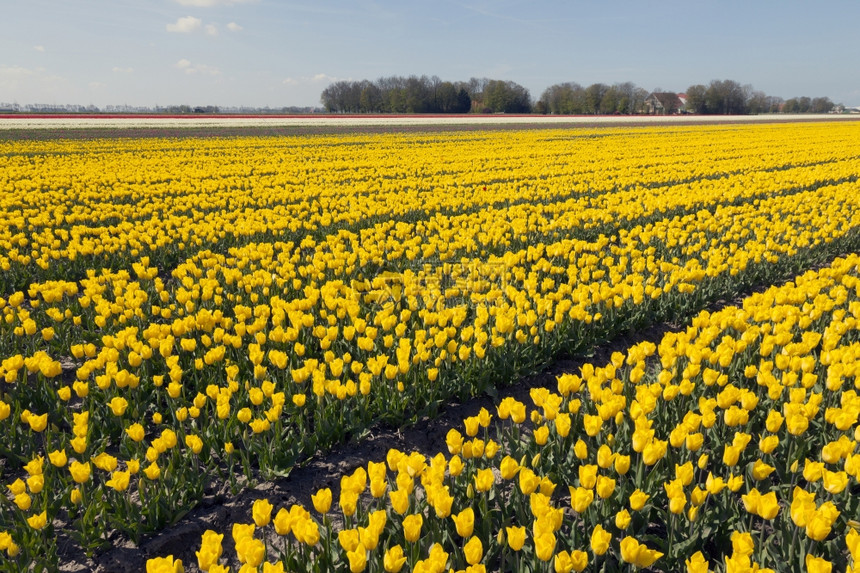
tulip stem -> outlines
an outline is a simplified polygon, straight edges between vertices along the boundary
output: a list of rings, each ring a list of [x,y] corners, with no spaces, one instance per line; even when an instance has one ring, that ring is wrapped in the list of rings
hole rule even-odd
[[[332,530],[331,523],[327,515],[323,515],[323,523],[326,530],[326,537],[324,545],[325,549],[326,558],[329,563],[333,563],[332,546],[332,540],[333,534]]]
[[[794,556],[797,539],[798,531],[801,528],[795,525],[793,534],[791,542],[789,546],[789,562],[793,564],[798,562]]]
[[[672,547],[674,539],[676,516],[674,513],[670,513],[669,522],[669,532],[667,550],[667,557],[671,562],[672,556]]]
[[[762,564],[761,560],[763,548],[764,540],[764,519],[760,523],[759,531],[758,542],[756,546],[756,562],[760,565]]]

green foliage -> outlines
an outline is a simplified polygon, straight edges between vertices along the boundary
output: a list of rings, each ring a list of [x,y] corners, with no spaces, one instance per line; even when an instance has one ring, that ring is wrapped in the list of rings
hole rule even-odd
[[[321,101],[327,111],[335,113],[468,113],[472,108],[472,84],[479,85],[474,79],[471,83],[442,81],[437,77],[413,76],[407,78],[395,76],[379,79],[373,82],[367,80],[357,81],[338,81],[329,86],[321,93]]]

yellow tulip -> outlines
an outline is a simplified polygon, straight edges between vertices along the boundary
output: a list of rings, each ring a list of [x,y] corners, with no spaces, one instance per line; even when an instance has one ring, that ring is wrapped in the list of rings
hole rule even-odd
[[[616,480],[602,475],[597,477],[596,488],[596,492],[601,499],[607,499],[615,492]]]
[[[747,532],[734,531],[731,535],[731,541],[733,553],[739,555],[748,556],[752,554],[754,550],[754,543],[751,534]]]
[[[23,492],[15,495],[13,501],[16,505],[21,511],[27,511],[30,509],[32,502],[32,498],[27,493],[23,493]]]
[[[535,442],[538,446],[543,446],[546,444],[549,437],[549,427],[545,425],[534,430],[533,435]]]
[[[130,472],[126,471],[114,471],[110,480],[106,481],[105,484],[117,491],[126,491],[130,482]]]
[[[735,466],[738,462],[741,449],[740,447],[726,444],[724,447],[723,462],[726,466],[731,467]]]
[[[574,452],[577,458],[583,460],[587,458],[587,446],[583,440],[578,439],[574,446]]]
[[[557,553],[554,558],[553,563],[555,573],[568,573],[574,570],[574,564],[570,553],[564,550]]]
[[[332,503],[332,493],[330,488],[324,488],[319,490],[311,496],[315,510],[322,515],[325,515],[330,510]]]
[[[640,544],[635,538],[628,536],[621,540],[621,552],[622,560],[641,568],[649,567],[661,557],[663,553],[648,548],[644,544]]]
[[[757,514],[764,519],[771,520],[775,518],[778,513],[780,508],[775,492],[772,491],[759,498]]]
[[[665,456],[667,451],[668,442],[666,441],[653,439],[642,451],[643,461],[644,463],[649,466],[653,465]]]
[[[848,474],[844,471],[834,472],[824,469],[822,473],[823,486],[828,493],[835,495],[840,493],[845,490],[848,485]]]
[[[701,551],[698,551],[685,561],[687,573],[709,573],[708,563]]]
[[[468,564],[471,565],[475,565],[479,563],[483,557],[483,546],[479,537],[473,536],[467,541],[463,547],[464,555]]]
[[[594,488],[597,482],[597,475],[598,467],[595,465],[583,465],[578,468],[579,479],[581,487],[588,489]]]
[[[816,541],[823,541],[830,533],[833,521],[824,513],[819,510],[814,512],[808,520],[805,527],[805,532],[808,537]]]
[[[594,498],[594,494],[593,490],[588,489],[581,487],[575,488],[571,486],[570,488],[572,508],[578,513],[584,513],[585,511],[592,502]]]
[[[579,573],[585,570],[588,565],[588,554],[584,551],[579,550],[575,550],[570,553],[570,559],[573,570]]]
[[[490,490],[494,484],[495,480],[492,468],[478,469],[474,478],[476,491],[481,492],[486,492]]]
[[[612,538],[611,533],[605,531],[602,526],[598,524],[593,530],[590,539],[590,546],[594,555],[603,555],[609,548],[609,544]]]
[[[198,567],[202,570],[211,572],[211,568],[217,564],[222,554],[222,546],[223,534],[218,534],[212,530],[208,530],[203,533],[201,543],[201,547],[199,551],[195,552],[198,560]]]
[[[149,559],[146,563],[146,573],[182,573],[185,571],[181,560],[174,560],[173,555],[168,555],[170,556]]]
[[[461,537],[466,538],[471,536],[473,531],[475,520],[474,510],[470,507],[461,511],[460,513],[450,515],[455,523],[457,532]]]
[[[161,471],[157,463],[153,462],[143,470],[143,471],[147,478],[151,480],[155,480],[159,478],[161,474]]]
[[[753,466],[752,471],[753,478],[758,481],[765,479],[768,476],[776,469],[760,460],[756,460]]]
[[[135,442],[141,442],[144,438],[145,433],[144,429],[142,425],[138,423],[135,423],[126,428],[126,432],[130,439],[131,439]]]
[[[759,447],[760,451],[764,454],[771,454],[778,445],[779,443],[779,437],[775,435],[771,435],[773,436],[762,437],[759,443]]]
[[[271,514],[274,506],[266,499],[257,499],[252,506],[252,517],[257,527],[263,527],[269,524],[271,520]]]
[[[556,542],[556,538],[554,534],[550,532],[547,532],[539,536],[535,537],[534,541],[535,545],[535,556],[541,561],[547,562],[552,558],[555,548]]]
[[[81,463],[74,459],[69,466],[69,470],[72,477],[75,482],[81,484],[89,480],[90,474],[90,466],[89,462]]]
[[[464,442],[464,438],[457,430],[452,428],[448,432],[446,436],[446,444],[447,444],[449,453],[453,455],[459,454],[462,448]]]
[[[54,450],[48,454],[49,462],[56,467],[64,467],[67,462],[67,456],[65,450]]]
[[[507,545],[514,551],[520,551],[524,544],[526,536],[526,528],[521,526],[509,526],[505,529],[507,537]]]
[[[602,418],[598,416],[586,414],[583,418],[583,423],[586,434],[590,436],[596,436],[600,432],[603,422]]]
[[[515,476],[520,469],[519,463],[511,457],[506,455],[502,460],[499,467],[501,475],[504,480],[510,480]]]
[[[403,520],[402,525],[404,533],[404,537],[407,542],[414,543],[420,538],[421,530],[423,523],[423,516],[420,514],[413,514],[406,516]]]
[[[631,494],[629,498],[630,506],[633,511],[638,511],[642,509],[647,501],[651,496],[638,489]]]
[[[407,558],[404,554],[401,545],[396,545],[386,550],[383,559],[383,564],[384,568],[387,573],[398,573],[406,563]]]
[[[194,454],[198,454],[201,452],[203,445],[202,439],[198,436],[189,434],[190,435],[186,435],[185,440],[186,446],[190,448]]]
[[[529,495],[535,491],[539,485],[541,480],[531,469],[522,467],[519,472],[519,486],[520,490],[523,495]]]
[[[47,426],[48,418],[48,414],[37,415],[30,414],[26,420],[32,431],[36,432],[40,432],[44,431]]]
[[[399,490],[389,491],[389,497],[392,507],[398,514],[403,515],[408,510],[409,502],[409,492],[404,489],[397,489]]]
[[[808,554],[806,554],[805,561],[806,571],[809,573],[830,573],[832,570],[832,563],[822,558]]]

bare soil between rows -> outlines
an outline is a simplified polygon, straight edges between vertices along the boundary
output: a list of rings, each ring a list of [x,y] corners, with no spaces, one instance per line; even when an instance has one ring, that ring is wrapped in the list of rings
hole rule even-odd
[[[141,124],[134,124],[134,117],[121,117],[122,124],[110,123],[117,118],[108,117],[48,116],[33,118],[50,122],[55,119],[57,124],[14,126],[15,121],[27,122],[27,116],[0,116],[0,141],[43,141],[60,139],[83,140],[110,138],[194,138],[217,137],[273,137],[286,136],[453,132],[464,131],[533,130],[592,130],[598,128],[625,128],[719,126],[742,124],[767,124],[803,122],[860,121],[860,114],[846,115],[829,115],[789,116],[770,115],[756,116],[547,116],[441,116],[437,117],[415,116],[265,116],[256,124],[242,124],[240,120],[255,118],[190,116],[177,117],[175,126],[164,123],[148,124],[147,120],[170,120],[170,116],[140,117]],[[93,121],[104,120],[103,126],[94,126]],[[383,118],[385,123],[373,122]],[[77,119],[81,125],[74,126]]]

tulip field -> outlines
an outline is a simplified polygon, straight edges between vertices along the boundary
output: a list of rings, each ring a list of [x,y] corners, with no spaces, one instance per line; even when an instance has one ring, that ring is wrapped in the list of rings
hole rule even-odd
[[[206,531],[187,555],[150,555],[146,571],[555,572],[583,571],[860,572],[860,121],[832,122],[430,131],[191,137],[0,138],[0,571],[57,570],[79,553],[92,565],[117,539],[134,545],[178,523],[215,486],[238,495],[378,426],[402,427],[436,415],[451,401],[493,395],[495,405],[451,428],[435,456],[396,449],[343,475],[337,488],[321,487],[304,505],[259,499],[245,518]],[[532,391],[526,404],[504,390],[563,356],[586,356],[594,347],[663,323],[662,337],[642,340]]]

